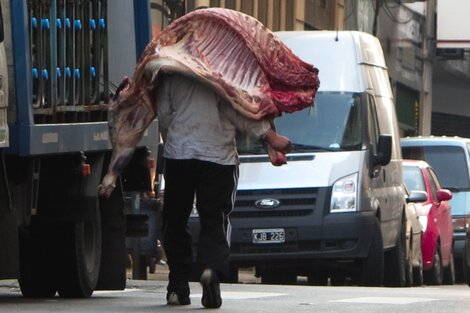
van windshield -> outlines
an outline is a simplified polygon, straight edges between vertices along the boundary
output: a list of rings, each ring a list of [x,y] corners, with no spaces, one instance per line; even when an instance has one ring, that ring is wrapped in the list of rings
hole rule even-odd
[[[423,146],[419,147],[402,147],[402,154],[404,159],[419,159],[424,160],[430,164],[434,169],[438,176],[442,186],[447,189],[454,191],[470,190],[470,184],[468,168],[464,151],[462,147],[454,146]]]
[[[361,103],[362,98],[360,94],[354,93],[344,93],[320,92],[316,94],[315,105],[293,113],[285,113],[280,117],[274,120],[277,132],[289,138],[293,145],[292,153],[303,152],[335,151],[354,150],[359,150],[362,144]],[[238,150],[240,154],[250,154],[265,153],[261,143],[252,140],[245,135],[239,134],[237,141]]]

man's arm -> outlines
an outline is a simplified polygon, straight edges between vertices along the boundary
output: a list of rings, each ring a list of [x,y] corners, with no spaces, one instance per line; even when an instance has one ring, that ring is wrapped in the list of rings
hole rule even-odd
[[[218,97],[219,112],[225,117],[239,130],[257,139],[263,140],[268,134],[271,129],[271,125],[268,119],[257,120],[251,119],[243,115],[233,108],[231,104],[223,99]]]

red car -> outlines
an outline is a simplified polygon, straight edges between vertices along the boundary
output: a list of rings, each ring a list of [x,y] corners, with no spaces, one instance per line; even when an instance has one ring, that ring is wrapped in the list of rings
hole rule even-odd
[[[452,193],[446,189],[442,189],[438,178],[432,167],[424,161],[416,160],[403,160],[403,177],[407,188],[410,192],[410,200],[414,202],[418,202],[416,206],[417,214],[423,230],[422,239],[422,249],[423,265],[424,283],[430,285],[451,284],[455,284],[455,273],[453,253],[453,229],[451,213],[449,201],[452,197]]]

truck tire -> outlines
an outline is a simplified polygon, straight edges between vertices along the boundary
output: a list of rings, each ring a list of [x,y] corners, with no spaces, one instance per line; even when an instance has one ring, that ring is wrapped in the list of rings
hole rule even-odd
[[[380,227],[378,219],[376,220],[372,240],[367,256],[361,261],[361,267],[362,273],[360,283],[363,286],[381,286],[383,282],[384,268],[384,264],[383,241]]]
[[[31,298],[51,298],[55,296],[56,292],[56,283],[54,277],[54,267],[53,262],[55,257],[54,256],[53,238],[51,232],[53,228],[46,225],[39,225],[34,221],[31,226],[26,229],[21,228],[19,237],[20,247],[20,276],[18,280],[21,291],[24,297]]]
[[[391,250],[386,253],[385,262],[385,268],[387,268],[386,274],[384,278],[384,285],[390,287],[401,287],[405,286],[406,282],[406,278],[407,260],[405,251],[406,243],[406,225],[405,221],[402,221],[400,232],[400,236],[398,238],[395,246]]]
[[[93,218],[87,221],[68,223],[63,223],[60,228],[61,236],[61,242],[63,254],[59,259],[61,260],[58,278],[58,292],[61,297],[70,298],[86,298],[91,296],[97,284],[100,269],[101,257],[101,221],[99,208],[97,207]]]

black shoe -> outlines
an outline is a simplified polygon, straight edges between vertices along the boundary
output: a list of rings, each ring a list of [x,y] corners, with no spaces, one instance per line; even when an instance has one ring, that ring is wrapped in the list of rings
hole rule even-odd
[[[167,304],[170,305],[187,305],[191,304],[190,298],[188,294],[188,296],[182,296],[178,294],[175,292],[168,292],[166,296]]]
[[[222,303],[219,279],[214,271],[210,269],[205,269],[201,276],[200,281],[203,288],[203,292],[201,304],[206,308],[217,308],[221,307]]]

